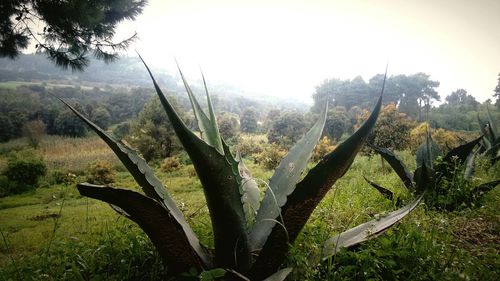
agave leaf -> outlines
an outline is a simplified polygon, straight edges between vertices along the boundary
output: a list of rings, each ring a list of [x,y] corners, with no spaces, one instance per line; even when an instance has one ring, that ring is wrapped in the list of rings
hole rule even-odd
[[[213,110],[211,102],[206,85],[205,81],[203,76],[203,80],[205,87],[206,93],[210,116],[210,118],[205,114],[192,91],[183,74],[177,62],[178,70],[180,74],[185,87],[188,94],[197,123],[201,133],[202,138],[210,145],[214,147],[219,153],[223,154],[222,142]]]
[[[416,158],[417,166],[418,167],[424,163],[429,167],[432,168],[433,166],[433,162],[439,155],[440,157],[441,152],[438,146],[431,137],[430,132],[428,132],[426,138],[425,142],[421,144],[417,150],[416,154]]]
[[[482,137],[483,136],[481,136],[476,139],[464,144],[450,150],[443,158],[443,162],[452,164],[451,163],[453,159],[453,158],[457,158],[458,162],[458,163],[462,164],[471,153],[476,145],[481,141]]]
[[[415,170],[414,175],[414,181],[416,185],[416,189],[417,193],[423,193],[427,188],[432,187],[433,187],[434,183],[434,171],[432,168],[428,167],[425,161],[423,161],[419,167]]]
[[[253,277],[262,278],[276,271],[282,262],[288,251],[288,245],[294,241],[315,208],[335,182],[345,174],[351,165],[357,153],[361,149],[375,124],[380,111],[382,100],[382,93],[369,118],[365,122],[358,130],[332,152],[327,155],[314,167],[309,172],[297,185],[296,189],[288,198],[286,203],[282,209],[281,216],[283,224],[274,227],[251,270]]]
[[[490,132],[492,136],[492,140],[494,140],[498,137],[497,128],[494,122],[494,120],[489,109],[489,107],[487,104],[486,108],[487,110],[488,120]]]
[[[194,249],[195,245],[190,242],[198,238],[189,236],[194,234],[185,232],[183,227],[170,211],[154,200],[150,198],[133,191],[122,189],[118,189],[84,183],[80,183],[77,187],[81,195],[89,197],[103,201],[118,207],[128,215],[128,218],[137,223],[149,237],[172,273],[177,274],[187,271],[193,266],[200,270],[211,266],[211,264],[202,258],[208,257],[207,252],[202,256]]]
[[[481,149],[476,149],[475,151],[468,155],[468,156],[465,162],[464,178],[467,179],[471,178],[474,173],[475,167],[475,159],[480,150]]]
[[[273,227],[277,223],[274,219],[278,217],[282,206],[286,203],[287,197],[294,191],[296,184],[305,168],[314,148],[321,137],[326,118],[328,105],[326,103],[318,119],[312,128],[292,147],[287,155],[283,158],[269,182],[269,187],[266,191],[260,208],[258,211],[254,225],[249,236],[251,248],[253,250],[260,249],[264,244]]]
[[[452,149],[444,156],[442,162],[438,164],[435,168],[436,172],[440,175],[438,176],[448,178],[451,176],[454,169],[454,165],[461,165],[468,160],[473,162],[474,160],[469,158],[475,156],[475,152],[474,154],[473,151],[476,146],[481,140],[482,136],[472,141]]]
[[[404,163],[391,151],[385,148],[380,147],[372,145],[370,147],[382,156],[389,164],[394,170],[399,177],[400,177],[404,184],[408,189],[413,189],[413,184],[412,180],[414,175],[409,171]]]
[[[96,132],[113,151],[131,174],[142,189],[146,195],[163,205],[183,228],[194,249],[206,264],[211,264],[209,257],[204,252],[196,236],[184,217],[182,213],[178,208],[159,179],[155,175],[144,159],[138,155],[136,151],[132,149],[125,144],[116,140],[99,127],[84,116],[73,107],[61,99],[60,100],[66,105],[95,132]]]
[[[477,195],[482,195],[490,191],[500,184],[500,180],[496,180],[491,182],[481,184],[476,188],[472,191]]]
[[[387,199],[392,201],[394,197],[393,192],[379,185],[374,182],[369,180],[365,177],[364,178],[370,185],[376,189]]]
[[[273,274],[267,278],[262,281],[281,281],[285,280],[288,275],[292,272],[293,268],[289,267],[290,268],[285,268]]]
[[[422,194],[411,203],[401,208],[386,215],[368,222],[361,224],[327,240],[324,245],[323,250],[323,258],[325,259],[336,254],[338,250],[356,245],[379,235],[386,231],[390,227],[399,221],[411,212],[420,202],[423,196]]]
[[[248,169],[244,164],[244,163],[242,158],[238,150],[236,157],[236,160],[238,163],[239,174],[241,177],[240,189],[241,199],[247,220],[247,224],[251,223],[253,220],[256,212],[259,208],[260,200],[260,191],[256,182]]]
[[[216,260],[219,266],[235,269],[239,271],[246,271],[250,265],[250,255],[246,230],[246,219],[242,204],[239,189],[240,184],[238,170],[230,162],[233,158],[224,154],[224,150],[220,152],[214,147],[197,137],[193,132],[189,130],[161,91],[148,67],[143,61],[157,93],[177,136],[191,159],[202,184],[207,202],[213,227]]]

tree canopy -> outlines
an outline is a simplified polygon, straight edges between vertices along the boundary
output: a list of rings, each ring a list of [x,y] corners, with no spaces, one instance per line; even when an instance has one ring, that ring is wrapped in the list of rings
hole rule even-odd
[[[430,75],[423,73],[417,73],[410,75],[399,75],[393,76],[387,79],[385,91],[384,104],[394,103],[398,105],[400,111],[415,119],[422,120],[422,109],[429,109],[433,101],[439,101],[440,97],[436,90],[440,83],[430,79]],[[359,76],[351,80],[331,79],[325,80],[321,85],[316,88],[315,94],[313,94],[314,104],[313,110],[317,111],[321,104],[327,99],[331,105],[338,106],[343,106],[348,110],[354,106],[360,106],[363,108],[368,108],[372,106],[380,93],[384,77],[382,74],[378,74],[373,77],[367,83]]]
[[[132,20],[141,13],[147,0],[77,0],[55,1],[29,0],[2,0],[0,4],[0,57],[16,58],[22,50],[26,49],[32,40],[36,45],[36,50],[43,53],[58,66],[75,70],[83,70],[89,63],[89,54],[106,62],[110,62],[117,58],[119,51],[127,48],[136,37],[136,33],[126,39],[117,42],[113,41],[116,25],[125,20]]]

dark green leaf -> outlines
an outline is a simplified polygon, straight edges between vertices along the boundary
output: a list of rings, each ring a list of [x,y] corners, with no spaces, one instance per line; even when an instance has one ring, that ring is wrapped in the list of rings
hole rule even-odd
[[[149,237],[168,267],[169,271],[175,274],[181,273],[186,271],[193,266],[202,269],[212,266],[208,261],[204,261],[194,249],[190,242],[197,237],[188,237],[183,227],[172,215],[172,213],[157,202],[145,196],[133,191],[123,189],[119,189],[83,183],[76,185],[81,195],[89,197],[103,201],[118,207],[126,213],[128,217],[139,225]],[[209,257],[206,252],[203,256]]]
[[[331,256],[336,254],[338,250],[356,245],[379,235],[386,231],[390,227],[399,221],[412,211],[420,202],[423,196],[421,195],[411,203],[406,206],[374,220],[361,224],[327,240],[324,245],[323,252],[323,258],[328,258]]]
[[[250,245],[252,250],[258,250],[263,246],[272,229],[276,223],[274,219],[278,217],[282,206],[286,203],[287,197],[294,191],[296,184],[305,168],[314,148],[321,137],[326,118],[328,106],[326,102],[323,110],[318,119],[312,128],[291,148],[289,152],[280,163],[270,180],[269,187],[266,191],[260,208],[257,214],[255,223],[250,233]]]
[[[369,180],[365,177],[364,178],[370,185],[376,189],[386,198],[392,201],[394,197],[393,192],[375,183],[374,182]]]
[[[403,182],[405,186],[409,189],[413,189],[413,184],[412,180],[414,175],[409,171],[404,163],[391,151],[385,148],[380,147],[372,145],[370,147],[384,158],[394,170]]]

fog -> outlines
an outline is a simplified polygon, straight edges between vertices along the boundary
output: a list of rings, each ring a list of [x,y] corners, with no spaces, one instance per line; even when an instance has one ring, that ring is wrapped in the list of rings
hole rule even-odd
[[[200,1],[152,1],[137,20],[120,25],[117,37],[130,35],[137,31],[140,38],[128,51],[128,55],[135,55],[135,49],[153,66],[175,70],[174,55],[190,79],[199,79],[199,66],[203,69],[208,82],[225,82],[236,85],[250,93],[280,96],[310,102],[314,88],[325,79],[334,77],[346,79],[361,75],[366,81],[376,74],[383,72],[388,61],[390,75],[424,72],[431,75],[431,79],[440,81],[439,94],[443,98],[457,88],[464,88],[481,102],[491,97],[500,71],[500,34],[497,29],[500,24],[500,18],[496,13],[500,8],[500,1],[490,0],[472,1]]]

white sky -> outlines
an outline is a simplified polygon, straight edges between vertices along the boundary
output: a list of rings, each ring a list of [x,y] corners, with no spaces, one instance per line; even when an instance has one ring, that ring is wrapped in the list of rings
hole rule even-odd
[[[118,33],[129,35],[136,31],[141,39],[128,52],[132,55],[137,49],[149,64],[174,71],[173,55],[177,57],[183,69],[191,79],[198,79],[198,65],[202,67],[208,81],[226,81],[250,92],[257,91],[272,95],[310,101],[314,88],[327,78],[351,78],[360,74],[366,81],[375,74],[383,72],[387,61],[389,62],[389,74],[410,74],[424,72],[431,75],[431,79],[441,81],[439,92],[442,98],[458,88],[464,88],[481,102],[491,97],[500,71],[500,0],[427,0],[411,1],[379,0],[375,1],[347,0],[323,1],[315,0],[289,1],[185,0],[150,0],[149,5],[135,21],[122,24]]]

